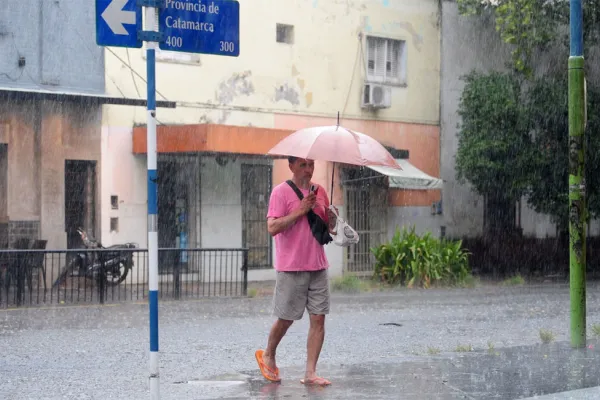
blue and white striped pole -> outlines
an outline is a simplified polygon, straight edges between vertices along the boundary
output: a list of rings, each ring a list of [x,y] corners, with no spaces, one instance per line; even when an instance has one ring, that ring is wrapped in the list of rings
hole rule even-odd
[[[159,358],[158,289],[158,247],[157,224],[158,209],[157,202],[157,170],[156,105],[155,42],[147,41],[147,145],[148,193],[148,251],[149,273],[149,321],[150,343],[150,391],[152,400],[159,400],[160,396],[159,385]],[[156,13],[156,9],[152,7],[146,7],[146,30],[153,32],[158,31]]]

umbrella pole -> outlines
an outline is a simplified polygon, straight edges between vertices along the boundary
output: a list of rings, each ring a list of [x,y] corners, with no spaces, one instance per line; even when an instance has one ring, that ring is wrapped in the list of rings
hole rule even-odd
[[[330,204],[331,206],[333,201],[334,181],[334,176],[335,166],[335,162],[332,162],[332,176],[331,189]],[[338,127],[339,129],[340,121],[340,114],[338,110],[337,115],[337,126],[336,131]]]
[[[332,173],[331,180],[332,178],[331,187],[331,192],[330,201],[330,205],[332,205],[333,200],[334,182],[334,178],[335,162],[332,162]]]

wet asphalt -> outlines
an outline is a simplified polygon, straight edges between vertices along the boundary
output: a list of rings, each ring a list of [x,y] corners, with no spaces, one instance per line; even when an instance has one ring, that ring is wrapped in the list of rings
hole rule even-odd
[[[574,350],[569,346],[569,290],[567,285],[548,284],[533,286],[511,287],[483,285],[473,289],[400,290],[352,295],[334,294],[331,313],[327,322],[326,340],[319,364],[319,373],[334,381],[331,387],[319,389],[303,387],[299,382],[304,366],[307,319],[294,324],[280,346],[277,360],[284,380],[281,384],[269,384],[260,377],[253,352],[264,345],[272,322],[269,297],[246,299],[205,299],[194,301],[166,301],[160,303],[160,343],[161,399],[389,399],[514,399],[518,398],[565,399],[600,398],[600,355],[590,329],[589,348]],[[0,399],[148,399],[148,305],[131,303],[106,306],[56,307],[0,311]],[[588,325],[600,324],[600,286],[591,283],[588,287]],[[541,344],[539,329],[552,331],[554,343]]]

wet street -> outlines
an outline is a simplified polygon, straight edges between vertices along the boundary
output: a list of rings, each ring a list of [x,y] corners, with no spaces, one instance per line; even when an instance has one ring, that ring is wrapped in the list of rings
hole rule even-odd
[[[269,297],[246,299],[211,299],[181,302],[172,301],[160,303],[161,399],[302,399],[306,398],[331,399],[508,399],[525,398],[554,399],[591,399],[600,397],[600,355],[594,339],[590,339],[588,349],[572,350],[569,345],[569,291],[566,285],[507,287],[483,285],[475,289],[431,290],[403,290],[355,295],[335,294],[319,366],[321,375],[333,380],[332,387],[316,389],[305,388],[299,383],[303,370],[307,320],[294,324],[281,344],[277,359],[284,379],[281,384],[269,384],[259,375],[253,352],[264,345],[272,321]],[[148,399],[148,313],[146,304],[120,304],[107,306],[42,308],[0,311],[0,399]],[[590,284],[588,291],[588,325],[600,324],[599,286]],[[555,339],[551,344],[541,344],[540,329],[549,330]]]

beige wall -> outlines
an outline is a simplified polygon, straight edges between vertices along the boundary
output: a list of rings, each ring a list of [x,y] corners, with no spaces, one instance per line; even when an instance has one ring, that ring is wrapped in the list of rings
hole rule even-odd
[[[164,97],[179,102],[176,110],[158,110],[158,119],[164,123],[193,124],[206,121],[219,124],[273,127],[273,113],[295,113],[333,118],[339,110],[346,118],[371,119],[432,124],[439,124],[440,38],[437,0],[359,0],[352,3],[327,0],[296,1],[292,0],[257,0],[240,4],[240,56],[236,58],[222,56],[177,54],[179,62],[165,61],[165,53],[158,51],[157,78],[158,99]],[[407,86],[392,88],[392,107],[376,112],[360,109],[360,102],[366,70],[366,35],[405,40],[407,48]],[[145,77],[145,49],[112,49],[106,52],[107,92],[117,96],[146,97],[146,83],[133,74],[112,52],[123,60],[130,60],[132,68]],[[107,106],[103,124],[113,127],[130,127],[135,123],[146,123],[146,111],[142,108],[128,108],[120,106]],[[276,23],[294,25],[294,44],[285,44],[276,42]],[[193,63],[182,63],[186,58]]]
[[[66,237],[64,233],[65,209],[65,160],[91,160],[96,161],[96,231],[94,235],[98,236],[100,231],[99,227],[101,203],[100,162],[100,148],[101,114],[100,109],[84,109],[78,106],[65,105],[61,107],[47,101],[43,107],[43,116],[41,134],[41,153],[42,157],[41,192],[42,235],[44,239],[49,238],[48,246],[66,247]],[[60,235],[54,236],[60,231]]]

